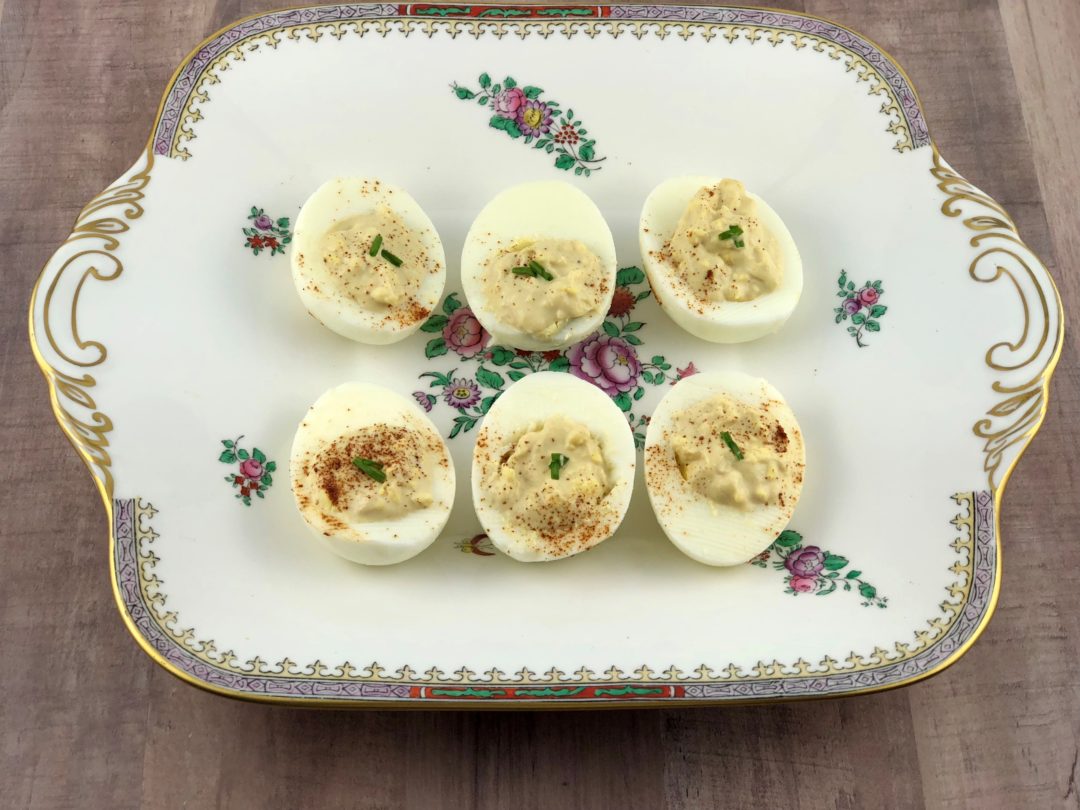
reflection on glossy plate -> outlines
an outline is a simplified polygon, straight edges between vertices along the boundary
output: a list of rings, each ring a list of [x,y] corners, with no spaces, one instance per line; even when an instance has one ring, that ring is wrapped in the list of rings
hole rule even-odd
[[[1063,315],[1053,282],[1000,206],[955,174],[932,145],[914,88],[894,61],[861,35],[811,16],[741,8],[350,5],[291,10],[250,17],[205,40],[181,65],[166,90],[147,149],[126,174],[88,205],[39,278],[31,305],[29,331],[59,422],[93,472],[111,518],[110,558],[116,599],[132,635],[154,659],[184,680],[225,695],[306,705],[501,707],[696,705],[861,693],[909,683],[946,668],[973,643],[990,618],[1000,583],[998,509],[1005,480],[1045,414],[1048,382],[1061,346]],[[284,479],[293,426],[318,393],[345,380],[373,380],[416,398],[448,438],[459,470],[466,469],[478,423],[497,395],[516,379],[544,368],[588,377],[620,405],[641,442],[649,413],[674,380],[698,370],[733,369],[765,377],[784,391],[806,433],[807,485],[789,530],[749,565],[718,571],[685,558],[661,535],[640,481],[627,519],[617,536],[581,557],[542,566],[523,566],[493,552],[468,505],[468,476],[458,476],[458,502],[442,538],[416,559],[384,570],[352,566],[309,541]],[[394,346],[366,347],[338,338],[306,315],[292,288],[287,252],[298,207],[318,184],[332,175],[378,175],[407,189],[430,214],[454,258],[474,213],[501,188],[531,179],[569,179],[596,200],[612,226],[619,258],[618,286],[601,333],[562,352],[521,354],[492,344],[465,306],[452,259],[446,296],[418,334]],[[739,346],[707,345],[674,327],[651,299],[636,248],[636,220],[646,193],[665,177],[694,173],[738,177],[777,209],[800,246],[805,272],[803,300],[779,334]]]

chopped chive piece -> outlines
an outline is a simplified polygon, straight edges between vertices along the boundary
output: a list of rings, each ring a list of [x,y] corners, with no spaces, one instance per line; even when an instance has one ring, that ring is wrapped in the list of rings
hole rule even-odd
[[[386,481],[386,475],[384,471],[384,466],[382,463],[362,457],[352,459],[353,465],[359,470],[366,475],[377,482],[382,483]]]
[[[529,269],[532,270],[534,275],[542,278],[547,281],[551,281],[554,277],[540,264],[536,260],[531,260],[528,265]]]
[[[726,431],[721,433],[721,438],[728,448],[730,450],[737,460],[743,460],[743,455],[740,449],[733,439],[730,433]]]
[[[374,257],[377,255],[382,244],[383,238],[379,233],[374,239],[370,248],[369,252],[369,256]]]
[[[731,226],[719,235],[720,239],[723,240],[732,239],[735,247],[740,248],[744,247],[744,241],[740,238],[744,233],[740,226],[736,224]]]
[[[395,255],[387,250],[381,250],[381,256],[388,261],[393,265],[397,267],[401,266],[403,262],[400,258]]]
[[[553,453],[551,456],[551,460],[549,465],[550,475],[553,480],[559,480],[561,469],[568,463],[569,459],[567,456],[559,453]]]
[[[527,266],[520,266],[512,268],[512,273],[517,275],[526,276],[534,278],[542,278],[547,281],[553,280],[554,276],[547,271],[544,267],[534,260],[531,260]]]

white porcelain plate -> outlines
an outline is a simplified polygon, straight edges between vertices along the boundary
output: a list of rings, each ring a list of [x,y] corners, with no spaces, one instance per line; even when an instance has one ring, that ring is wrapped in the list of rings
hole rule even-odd
[[[1062,314],[1053,282],[1000,207],[953,172],[933,147],[913,86],[896,63],[868,40],[831,22],[796,14],[723,7],[352,5],[291,10],[248,18],[212,36],[187,57],[166,90],[147,149],[128,172],[91,203],[42,273],[32,301],[31,335],[59,421],[92,469],[112,520],[110,558],[120,612],[140,646],[176,676],[223,695],[300,704],[536,707],[700,704],[861,693],[912,682],[949,666],[973,643],[992,613],[999,583],[997,511],[1004,482],[1045,413],[1048,380],[1061,346]],[[675,380],[696,370],[735,369],[766,377],[786,395],[804,429],[808,462],[805,490],[789,530],[747,565],[715,570],[684,557],[661,534],[640,480],[627,519],[615,538],[592,551],[558,563],[525,565],[497,554],[479,531],[467,488],[472,443],[487,406],[516,379],[544,368],[591,378],[620,404],[640,441],[651,409]],[[285,465],[296,423],[323,390],[349,380],[373,380],[416,398],[448,438],[459,472],[458,500],[443,537],[416,559],[384,569],[351,565],[312,541],[293,504]],[[709,345],[675,328],[652,300],[640,267],[635,230],[641,203],[658,181],[684,173],[739,177],[783,216],[803,254],[806,288],[793,317],[778,334],[743,345]],[[604,331],[562,353],[520,355],[488,341],[462,298],[456,258],[471,217],[501,188],[533,179],[567,179],[591,195],[611,223],[622,270]],[[450,256],[447,295],[419,333],[395,346],[367,347],[332,334],[307,315],[293,288],[286,253],[301,201],[332,175],[376,175],[407,189],[433,218]]]

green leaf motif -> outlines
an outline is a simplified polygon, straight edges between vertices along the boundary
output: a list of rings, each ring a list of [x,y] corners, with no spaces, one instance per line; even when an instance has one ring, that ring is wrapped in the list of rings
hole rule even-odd
[[[516,382],[526,376],[524,372],[515,370],[508,372],[508,376],[511,380]]]
[[[645,392],[644,388],[639,386],[634,392],[633,397],[634,400],[640,400],[644,396]]]
[[[586,143],[580,147],[578,151],[581,159],[586,160],[592,160],[595,156],[595,150],[593,145]]]
[[[645,370],[642,373],[642,378],[647,382],[651,384],[655,384],[654,380],[655,380],[653,373],[649,371]]]
[[[277,468],[276,466],[276,462],[270,460],[265,466],[265,470],[268,472],[275,472]]]
[[[627,393],[623,392],[614,397],[615,404],[624,412],[629,412],[632,406],[632,403],[630,397]]]
[[[273,480],[270,473],[265,473],[260,480],[261,484],[265,486],[269,486],[272,485]]]
[[[522,90],[527,99],[533,100],[537,99],[543,92],[541,88],[534,86],[524,86]]]
[[[484,386],[498,390],[504,386],[505,382],[504,378],[498,373],[481,366],[476,373],[476,379]]]
[[[219,462],[231,464],[237,462],[237,457],[233,452],[229,450],[224,450],[219,456]]]
[[[499,396],[498,394],[484,398],[481,402],[480,407],[480,412],[483,414],[487,414],[491,407]]]
[[[847,573],[845,578],[850,580],[851,579],[856,579],[861,576],[862,572],[858,570],[852,570]]]
[[[835,571],[842,568],[848,564],[848,559],[842,556],[829,554],[827,553],[824,559],[824,569],[831,571]]]
[[[632,345],[642,345],[642,341],[638,336],[631,334],[622,336],[624,340]]]
[[[448,348],[444,339],[440,337],[428,342],[425,347],[425,357],[432,358],[447,354]]]
[[[456,299],[457,293],[452,293],[443,301],[442,308],[444,313],[450,315],[463,306],[461,302]]]
[[[474,98],[476,94],[464,87],[460,86],[454,86],[453,90],[458,99],[465,100]]]
[[[221,442],[224,447],[229,448],[233,448],[235,443],[231,440],[222,440]]]
[[[562,170],[568,170],[576,165],[576,160],[571,155],[565,154],[561,154],[555,161],[555,167]]]
[[[567,372],[570,368],[570,364],[569,359],[565,356],[561,356],[556,358],[549,363],[548,369],[552,371]]]
[[[873,332],[880,332],[880,325],[877,321],[867,320],[865,326],[867,330]]]
[[[853,314],[851,319],[853,324],[859,325],[864,323],[866,319],[865,315],[861,313]]]
[[[887,307],[883,305],[876,305],[871,308],[870,312],[870,316],[876,318],[881,316],[885,314],[887,310]]]
[[[490,76],[486,73],[481,73],[478,80],[481,87],[486,88],[490,87],[491,83]]]
[[[515,352],[512,350],[501,346],[497,346],[491,349],[492,358],[491,359],[495,365],[505,365],[511,361],[515,356]]]
[[[866,583],[862,583],[859,587],[859,591],[862,596],[868,599],[873,599],[876,595],[876,588]]]
[[[640,330],[644,326],[644,322],[630,322],[623,326],[623,332],[634,332]]]
[[[246,460],[249,458],[249,454],[247,450],[241,449],[238,453],[238,458],[242,460]]]
[[[792,530],[786,530],[781,532],[774,543],[774,545],[786,548],[790,548],[801,544],[803,539],[801,534]]]
[[[256,447],[252,451],[254,459],[262,463],[266,462],[266,457],[264,453],[260,449]]]
[[[643,271],[635,266],[618,269],[616,277],[616,285],[623,287],[639,284],[645,281],[645,275]]]
[[[429,333],[436,333],[441,332],[448,322],[448,317],[440,314],[432,314],[421,327],[421,331]]]
[[[517,86],[516,82],[513,78],[508,76],[505,79],[503,83],[504,88],[508,90],[513,88]]]
[[[608,336],[615,337],[619,337],[619,329],[617,325],[609,321],[604,321],[602,325],[603,330]]]

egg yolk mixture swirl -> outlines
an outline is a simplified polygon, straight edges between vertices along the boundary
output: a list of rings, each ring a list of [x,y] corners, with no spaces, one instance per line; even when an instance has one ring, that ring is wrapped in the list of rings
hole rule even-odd
[[[430,432],[397,425],[376,424],[361,429],[326,445],[303,465],[304,476],[314,483],[318,501],[328,517],[335,515],[349,523],[391,521],[433,504],[433,481],[431,471],[440,465],[446,466],[448,461],[438,437]]]
[[[788,462],[789,436],[779,421],[769,413],[770,405],[767,401],[758,409],[724,395],[717,395],[673,415],[670,443],[681,474],[692,489],[716,504],[749,510],[757,506],[785,505],[802,477],[802,465]],[[731,444],[724,440],[725,433]]]
[[[699,302],[710,304],[726,301],[746,302],[772,292],[780,285],[783,271],[779,249],[775,240],[758,218],[757,202],[748,196],[742,182],[726,179],[716,185],[701,188],[689,202],[671,238],[661,251],[660,258],[674,268],[677,277]]]
[[[500,322],[543,341],[550,339],[574,319],[597,314],[609,289],[600,258],[578,240],[541,239],[534,241],[521,241],[507,250],[493,253],[483,270],[482,283],[490,311]],[[531,269],[532,262],[539,266],[540,271],[522,272]]]
[[[553,541],[604,519],[601,504],[612,488],[607,465],[599,443],[586,426],[565,416],[557,415],[526,431],[515,441],[487,482],[489,496],[497,508],[509,517],[509,523],[530,528],[547,541]],[[553,472],[553,455],[557,455],[557,470]]]
[[[331,292],[347,298],[366,310],[381,314],[391,310],[407,310],[418,306],[417,296],[425,276],[434,269],[420,236],[408,228],[392,209],[384,204],[367,213],[342,221],[322,237],[319,250],[328,274],[327,283],[332,287]]]

